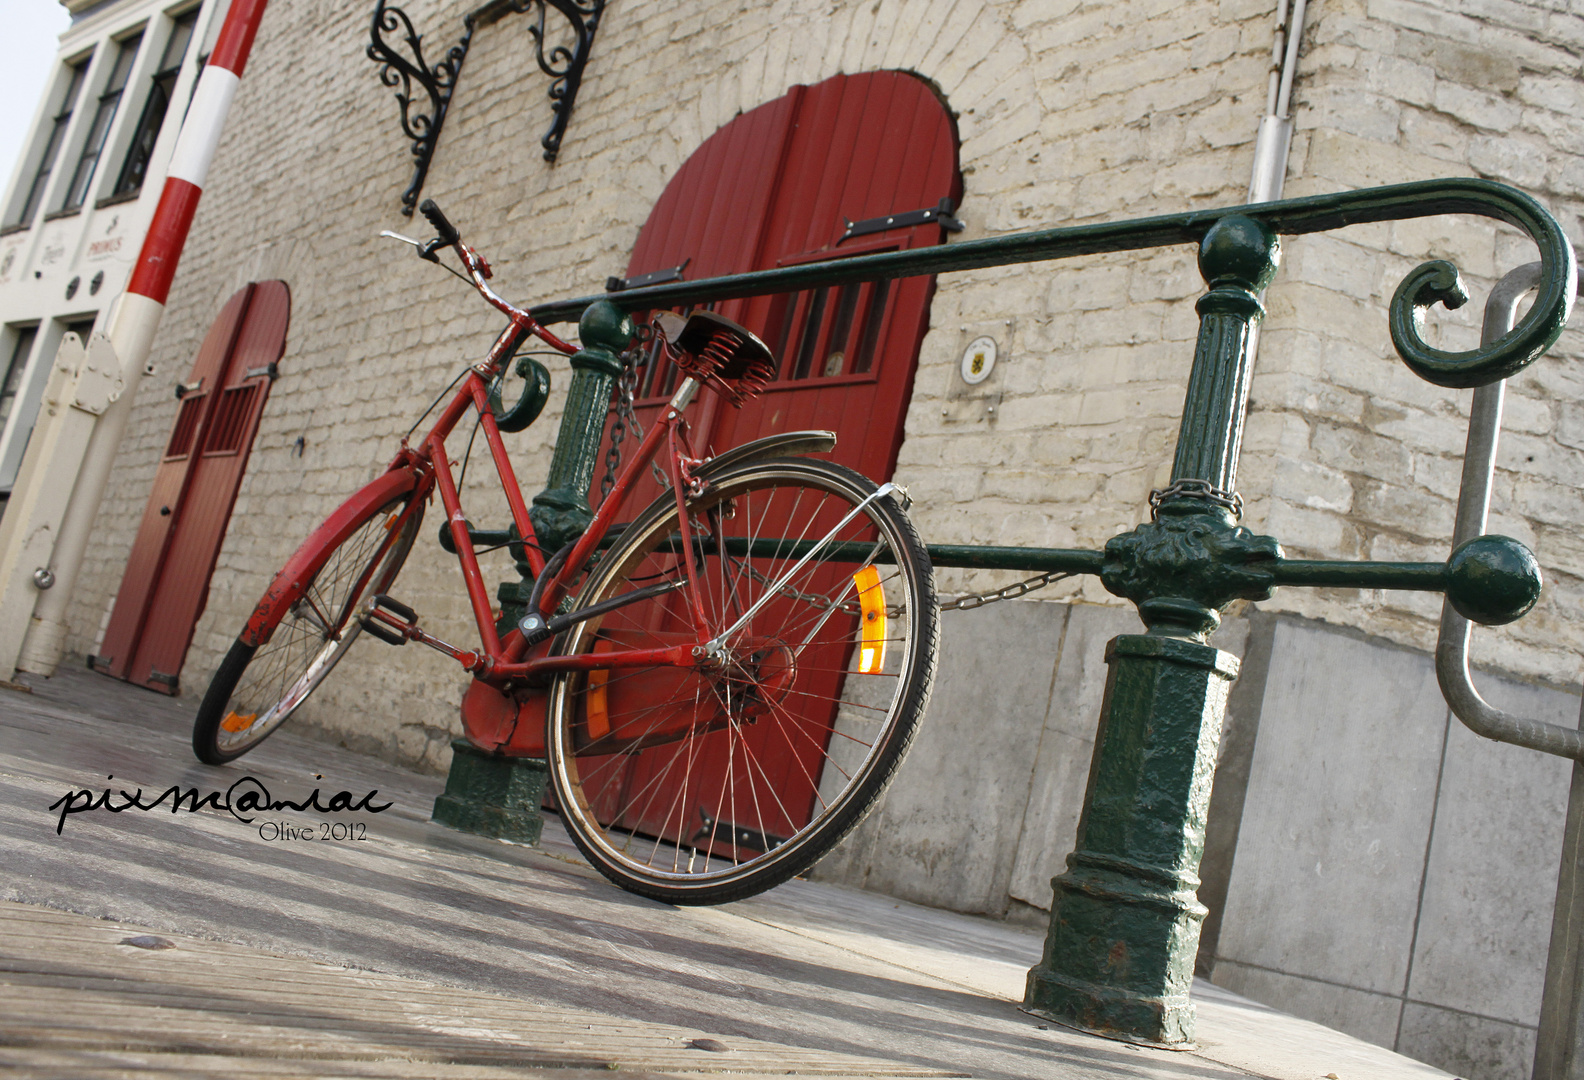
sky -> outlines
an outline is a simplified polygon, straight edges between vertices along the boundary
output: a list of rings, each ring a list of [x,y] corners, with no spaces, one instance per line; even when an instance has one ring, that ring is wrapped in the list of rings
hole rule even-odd
[[[5,34],[0,49],[0,100],[16,105],[0,110],[0,195],[9,182],[36,109],[53,67],[58,46],[58,36],[70,25],[70,17],[57,0],[0,0]]]

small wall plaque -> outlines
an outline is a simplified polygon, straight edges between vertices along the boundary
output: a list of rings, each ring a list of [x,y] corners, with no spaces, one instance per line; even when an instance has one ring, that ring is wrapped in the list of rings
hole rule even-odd
[[[994,339],[987,336],[981,336],[972,341],[967,347],[961,361],[961,375],[964,381],[970,385],[976,385],[986,380],[996,364],[998,348]]]

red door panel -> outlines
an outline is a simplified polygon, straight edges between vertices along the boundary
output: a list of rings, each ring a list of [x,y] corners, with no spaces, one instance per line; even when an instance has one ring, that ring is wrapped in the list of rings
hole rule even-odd
[[[290,312],[289,290],[282,281],[251,284],[231,297],[207,335],[187,384],[204,383],[184,397],[116,602],[96,669],[166,693],[176,693],[177,680],[194,628],[206,602],[209,583],[278,360],[283,353]]]
[[[848,222],[922,209],[960,196],[955,132],[949,115],[926,83],[903,72],[876,72],[830,78],[740,116],[706,141],[671,179],[639,236],[628,270],[629,277],[684,264],[688,280],[803,262],[940,243],[943,234],[936,224],[875,234],[839,243]],[[725,302],[718,309],[761,335],[779,359],[779,378],[737,411],[705,391],[690,409],[695,449],[717,452],[777,431],[829,428],[839,435],[833,458],[878,481],[893,472],[934,280],[918,278]],[[812,809],[822,745],[800,756],[769,745],[758,749],[784,774],[783,805],[797,817]],[[660,765],[647,759],[665,751],[634,753],[605,794],[614,807],[624,792],[647,791]],[[676,385],[675,371],[650,370],[640,380],[638,415],[647,426]],[[634,513],[660,493],[652,477],[639,483],[623,513]],[[808,819],[736,821],[778,835]],[[656,819],[677,794],[655,787]],[[847,657],[833,657],[820,666],[838,674],[846,668]],[[828,732],[834,715],[806,718]],[[641,830],[659,823],[637,820],[624,823]],[[821,688],[832,699],[839,686]]]

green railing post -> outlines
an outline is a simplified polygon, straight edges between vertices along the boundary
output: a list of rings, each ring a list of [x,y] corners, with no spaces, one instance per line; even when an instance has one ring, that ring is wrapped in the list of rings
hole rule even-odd
[[[580,320],[580,348],[570,359],[573,373],[545,490],[533,499],[529,515],[541,548],[550,553],[581,535],[592,519],[588,498],[613,385],[622,370],[621,355],[635,338],[633,320],[609,303],[598,301],[588,305]],[[445,793],[435,801],[434,820],[460,830],[536,844],[543,824],[539,804],[544,788],[546,763],[536,758],[513,758],[485,752],[460,739],[453,742],[453,755]],[[502,581],[496,593],[502,604],[501,632],[514,626],[523,613],[534,582],[521,544],[510,544],[522,581]]]
[[[1029,974],[1025,1007],[1069,1026],[1159,1045],[1185,1045],[1193,1039],[1192,971],[1205,910],[1196,895],[1211,782],[1228,691],[1237,671],[1237,659],[1203,643],[1219,623],[1219,609],[1239,596],[1268,597],[1280,545],[1235,525],[1235,476],[1251,371],[1253,337],[1263,310],[1257,295],[1273,276],[1279,256],[1278,238],[1261,222],[1235,215],[1218,220],[1202,241],[1198,262],[1211,290],[1197,304],[1202,321],[1181,424],[1171,486],[1157,494],[1155,519],[1107,543],[1101,579],[1110,591],[1134,600],[1149,632],[1115,638],[1107,649],[1108,679],[1077,842],[1066,872],[1054,879],[1051,925],[1042,962]]]
[[[585,309],[580,320],[580,349],[569,359],[573,372],[545,489],[533,498],[529,516],[542,548],[548,554],[580,536],[592,520],[588,499],[614,383],[622,371],[621,355],[635,338],[633,320],[608,302],[596,302]]]
[[[621,356],[634,339],[633,320],[608,302],[596,301],[584,310],[579,324],[581,348],[570,357],[572,376],[545,489],[533,498],[529,515],[540,546],[547,556],[581,535],[593,519],[588,500],[613,385],[623,369]],[[514,626],[524,613],[534,580],[520,545],[510,546],[521,581],[502,581],[496,593],[502,605],[501,632]]]

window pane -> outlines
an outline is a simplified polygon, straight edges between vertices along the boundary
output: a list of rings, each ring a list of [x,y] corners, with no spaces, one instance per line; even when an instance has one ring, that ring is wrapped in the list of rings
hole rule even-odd
[[[118,50],[104,93],[100,97],[95,115],[61,209],[68,210],[79,208],[85,200],[97,163],[124,89],[129,72],[141,41],[140,34],[119,43]]]
[[[3,431],[19,389],[23,373],[37,335],[37,327],[30,327],[19,331],[6,367],[4,380],[0,384],[0,431]]]
[[[195,8],[177,18],[171,34],[167,41],[160,65],[161,72],[180,67],[191,39],[199,11]]]
[[[69,68],[69,80],[60,109],[53,120],[47,142],[17,222],[30,223],[40,204],[63,140],[66,128],[71,118],[89,60],[85,59]]]
[[[190,42],[198,13],[196,9],[178,18],[163,53],[160,70],[153,77],[153,84],[114,190],[117,195],[139,190],[144,182],[149,162],[168,111],[173,90],[186,50]]]

